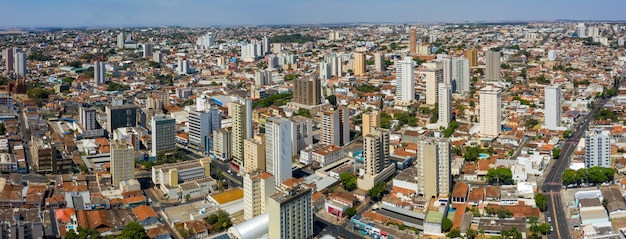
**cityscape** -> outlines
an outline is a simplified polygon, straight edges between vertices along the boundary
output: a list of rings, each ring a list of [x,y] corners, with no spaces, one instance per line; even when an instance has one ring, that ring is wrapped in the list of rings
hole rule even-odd
[[[521,20],[517,11],[508,18],[500,12],[484,19],[475,13],[451,17],[425,15],[411,16],[345,16],[312,17],[309,12],[278,23],[280,16],[252,15],[224,23],[233,9],[215,12],[231,3],[218,3],[209,11],[217,16],[197,17],[205,2],[189,10],[190,19],[174,20],[182,1],[157,1],[140,13],[122,19],[108,6],[91,16],[77,14],[73,21],[63,17],[53,19],[36,8],[28,20],[9,10],[0,26],[0,238],[244,239],[459,238],[575,238],[579,239],[626,238],[626,21],[620,21],[614,9],[607,10],[605,20],[548,20],[537,11],[536,20]],[[270,2],[265,8],[276,7],[276,12],[309,4]],[[147,9],[162,10],[172,7],[172,15],[159,19],[146,15]],[[559,11],[551,19],[581,19]],[[601,18],[599,9],[587,9],[590,17]],[[21,3],[9,3],[7,9],[22,7]],[[354,8],[372,12],[372,5]]]

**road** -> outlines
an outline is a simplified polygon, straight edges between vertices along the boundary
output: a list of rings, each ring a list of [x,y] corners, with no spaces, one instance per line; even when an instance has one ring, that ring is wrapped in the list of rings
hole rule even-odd
[[[314,223],[313,230],[315,235],[319,237],[324,236],[322,235],[328,234],[339,237],[342,236],[345,238],[364,238],[364,236],[360,234],[347,229],[343,226],[339,226],[325,220],[314,215]]]
[[[602,99],[597,102],[591,112],[581,119],[580,123],[570,137],[565,140],[562,144],[562,148],[561,153],[558,159],[556,159],[549,171],[542,186],[542,190],[548,197],[549,205],[551,208],[546,211],[546,216],[553,219],[550,223],[553,227],[555,233],[550,233],[550,238],[570,238],[569,232],[569,228],[567,225],[567,218],[564,210],[560,193],[562,186],[562,172],[569,166],[569,160],[577,145],[581,137],[583,137],[585,132],[593,118],[609,99]]]
[[[17,114],[20,125],[21,134],[23,142],[23,146],[24,148],[27,165],[27,172],[33,174],[31,173],[35,173],[29,168],[33,166],[34,166],[33,158],[31,154],[29,143],[30,139],[29,135],[27,135],[27,123],[25,119],[24,114],[23,104],[24,103],[21,102],[17,103],[18,108],[17,112]]]

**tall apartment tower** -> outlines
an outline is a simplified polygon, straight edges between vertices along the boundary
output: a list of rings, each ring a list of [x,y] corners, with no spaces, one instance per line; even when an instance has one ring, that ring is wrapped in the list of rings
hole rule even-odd
[[[445,138],[420,137],[417,142],[418,146],[415,166],[417,170],[418,186],[418,194],[424,196],[424,198],[429,199],[444,194],[448,194],[451,190],[451,169],[450,165],[451,161],[450,146],[449,140]]]
[[[325,82],[331,78],[332,74],[332,69],[331,64],[326,62],[327,61],[321,61],[319,65],[319,79],[323,82]]]
[[[280,187],[282,182],[292,177],[292,158],[293,154],[292,149],[292,123],[289,119],[276,117],[270,117],[265,125],[266,149],[266,171],[275,176],[275,186]]]
[[[120,49],[124,48],[126,38],[124,32],[120,32],[117,37],[117,48],[121,48]]]
[[[425,76],[426,94],[426,104],[429,105],[436,105],[434,104],[438,102],[438,89],[439,83],[443,83],[443,69],[439,68],[435,69],[429,69],[425,71],[424,72]]]
[[[229,113],[232,119],[232,156],[235,163],[241,167],[243,167],[244,146],[243,144],[245,139],[253,137],[252,114],[252,105],[251,100],[247,99],[243,99],[238,102],[234,102],[230,103]]]
[[[94,83],[98,85],[107,83],[106,82],[106,71],[105,64],[104,62],[96,61],[94,63]]]
[[[224,161],[231,159],[233,150],[232,149],[232,127],[223,128],[217,129],[213,131],[213,135],[211,151],[215,156]]]
[[[14,59],[13,48],[5,48],[3,52],[3,58],[5,61],[5,69],[9,72],[13,71],[14,61]]]
[[[438,125],[441,127],[447,128],[452,120],[452,96],[451,98],[452,91],[452,87],[448,84],[443,83],[439,83],[438,88]]]
[[[206,111],[201,111],[193,110],[189,111],[189,119],[188,123],[189,131],[189,147],[207,153],[210,151],[211,146],[210,139],[213,131],[217,129],[221,128],[221,120],[222,118],[217,107],[213,107]]]
[[[134,171],[134,165],[135,161],[134,154],[134,146],[125,140],[121,140],[119,141],[111,141],[110,158],[110,168],[112,180],[112,184],[117,187],[120,182],[128,180],[135,178]]]
[[[390,151],[389,147],[390,143],[390,135],[389,130],[381,128],[372,128],[369,134],[364,136],[364,150],[365,172],[368,176],[373,176],[379,173],[389,166],[389,161]]]
[[[23,77],[26,76],[27,72],[27,57],[26,53],[20,52],[16,54],[15,55],[15,73],[19,76]]]
[[[143,46],[143,57],[146,58],[152,57],[153,53],[153,47],[151,43],[145,43]]]
[[[86,130],[95,130],[99,128],[99,126],[97,120],[97,110],[94,108],[90,108],[80,107],[79,112],[79,118],[81,126]]]
[[[244,220],[249,220],[254,217],[266,212],[266,205],[268,205],[268,198],[276,193],[274,185],[274,176],[261,170],[243,174],[244,204]]]
[[[294,81],[294,92],[293,101],[300,104],[307,105],[316,105],[320,104],[321,100],[321,89],[320,80],[315,78],[299,78]]]
[[[375,128],[380,127],[380,111],[378,110],[374,110],[372,111],[363,113],[362,116],[362,126],[361,130],[363,136],[370,134],[372,126],[373,127]]]
[[[293,123],[292,127],[293,131],[292,136],[292,152],[300,152],[300,150],[305,148],[313,143],[312,122],[311,118],[300,116],[297,116],[290,118]]]
[[[272,76],[272,72],[268,70],[260,70],[255,72],[255,85],[260,86],[267,85],[271,82]]]
[[[452,85],[453,84],[452,79],[453,81],[452,58],[446,55],[439,55],[438,57],[439,65],[443,72],[443,83],[450,85]]]
[[[355,52],[354,55],[354,75],[359,76],[364,75],[366,71],[366,58],[365,53],[361,52]]]
[[[255,138],[244,139],[244,167],[243,171],[247,173],[251,173],[258,170],[265,170],[266,166],[266,154],[265,150],[266,150],[265,138],[261,135],[255,135]]]
[[[176,133],[175,124],[176,122],[174,118],[164,115],[152,116],[151,127],[152,142],[151,152],[153,156],[157,156],[161,152],[166,152],[174,150],[176,148],[175,141]]]
[[[269,238],[282,239],[292,239],[311,238],[313,235],[313,223],[312,192],[311,188],[301,187],[286,190],[273,195],[268,199],[267,210],[269,213]]]
[[[485,52],[485,61],[486,67],[485,71],[486,77],[486,81],[500,82],[501,78],[501,64],[500,55],[501,57],[500,51],[495,51],[489,50]]]
[[[266,36],[264,36],[263,39],[263,55],[267,55],[267,54],[271,53],[271,45],[270,38]]]
[[[496,138],[500,134],[501,130],[501,90],[490,85],[489,85],[480,90],[480,94],[479,98],[480,102],[480,133],[483,137]]]
[[[415,64],[412,58],[406,56],[404,59],[396,62],[396,100],[400,101],[409,102],[415,100],[415,93],[414,70]]]
[[[598,166],[606,168],[611,168],[610,149],[610,145],[611,135],[610,131],[598,128],[594,128],[586,132],[585,137],[585,152],[584,159],[585,167],[589,168],[594,166]]]
[[[343,75],[343,71],[342,66],[343,63],[342,58],[334,54],[333,53],[330,57],[331,68],[331,72],[333,76],[340,77],[344,76]]]
[[[384,54],[381,52],[375,52],[373,58],[374,56],[374,68],[376,72],[381,72],[385,71],[385,65]]]
[[[560,126],[562,110],[561,103],[561,92],[562,90],[561,85],[555,85],[551,86],[546,86],[544,90],[545,95],[544,99],[545,103],[544,113],[545,117],[544,121],[546,126],[549,130],[556,130]]]
[[[342,146],[349,142],[350,127],[349,122],[349,109],[341,108],[336,110],[329,110],[322,113],[322,133],[321,142],[329,145],[333,144],[338,146]]]
[[[469,48],[471,49],[467,49],[465,53],[465,59],[466,57],[469,61],[470,68],[471,67],[476,67],[478,64],[478,56],[477,49],[475,48]]]
[[[410,26],[409,47],[409,54],[416,54],[417,52],[417,46],[416,48],[417,42],[417,36],[416,27],[412,26],[411,28]]]
[[[466,57],[462,57],[452,59],[452,79],[454,83],[453,87],[455,92],[460,92],[462,93],[470,91],[470,62]]]

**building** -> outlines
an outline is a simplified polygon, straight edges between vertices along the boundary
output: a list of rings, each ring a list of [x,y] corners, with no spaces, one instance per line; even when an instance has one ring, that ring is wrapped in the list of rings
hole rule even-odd
[[[208,32],[207,34],[199,37],[198,38],[196,42],[196,45],[201,47],[202,48],[209,48],[215,44],[215,39],[212,33],[213,32]]]
[[[322,113],[321,122],[322,120],[322,127],[321,125],[322,133],[321,142],[330,145],[332,144],[342,146],[346,144],[350,141],[350,134],[349,109],[345,108],[340,108],[336,110],[329,110]]]
[[[152,167],[152,180],[155,186],[159,189],[171,199],[176,199],[181,198],[179,184],[195,181],[201,179],[210,178],[210,161],[207,157],[203,159],[187,161],[170,164],[160,165]]]
[[[275,176],[275,186],[280,187],[282,182],[292,177],[292,158],[294,154],[292,151],[292,123],[289,119],[276,117],[270,117],[265,125],[266,149],[266,169],[265,171]]]
[[[390,164],[390,134],[389,130],[381,128],[372,128],[369,134],[364,136],[363,140],[364,149],[363,156],[365,164],[363,177],[357,179],[357,184],[359,188],[367,190],[371,189],[376,183],[383,181],[392,175],[395,171],[395,165]]]
[[[81,134],[83,138],[87,138],[100,137],[104,135],[104,131],[101,127],[97,120],[97,110],[94,108],[79,107],[79,117],[80,123],[82,130]]]
[[[585,167],[589,168],[591,167],[598,166],[606,168],[611,168],[610,149],[611,145],[610,143],[611,137],[611,133],[607,130],[603,130],[599,128],[595,128],[586,132],[585,137],[585,152],[584,159]]]
[[[435,105],[438,101],[438,89],[439,83],[443,83],[443,69],[439,68],[437,69],[429,69],[425,71],[424,70],[425,77],[426,95],[425,100],[427,105]]]
[[[272,72],[268,70],[259,70],[255,72],[255,85],[260,86],[267,85],[271,83],[272,79]]]
[[[364,112],[362,115],[362,126],[361,131],[363,136],[370,134],[371,130],[372,127],[377,128],[375,127],[380,127],[380,111],[378,110],[373,110],[369,112]]]
[[[469,61],[469,65],[470,67],[474,67],[478,66],[478,58],[477,49],[475,48],[469,48],[471,49],[467,49],[465,53],[465,59],[466,57]]]
[[[328,145],[312,152],[311,151],[311,155],[312,161],[318,163],[319,167],[324,167],[340,160],[344,157],[343,149],[341,147],[334,145]]]
[[[182,75],[191,73],[189,60],[184,58],[179,58],[178,60],[177,69],[177,73]]]
[[[139,109],[139,107],[135,105],[125,105],[113,106],[107,105],[105,110],[107,115],[107,133],[110,134],[114,131],[112,130],[122,127],[133,127],[137,126],[137,112]]]
[[[119,185],[123,181],[129,180],[135,178],[134,171],[134,166],[135,161],[134,154],[134,149],[133,145],[128,142],[124,140],[120,141],[113,141],[112,140],[110,154],[111,152],[110,167],[112,182],[113,185]]]
[[[6,72],[10,72],[14,70],[13,68],[14,64],[14,59],[13,48],[5,48],[3,52],[3,58],[5,61],[5,69],[8,71]]]
[[[414,71],[414,67],[415,67],[413,59],[409,57],[405,57],[404,59],[396,62],[396,100],[400,101],[409,102],[415,100],[415,92]]]
[[[266,212],[266,206],[268,203],[268,198],[276,193],[274,182],[274,177],[270,174],[261,170],[243,174],[244,203],[244,220],[249,220],[257,216]]]
[[[193,110],[189,111],[189,119],[188,123],[189,131],[189,147],[198,150],[202,152],[209,153],[211,150],[211,144],[210,139],[212,134],[215,129],[221,128],[221,122],[222,118],[219,111],[216,107],[210,107],[212,108],[206,111],[201,111]]]
[[[501,131],[501,90],[492,86],[487,86],[480,90],[480,94],[479,98],[480,102],[480,133],[483,137],[494,138],[498,137]]]
[[[98,85],[107,83],[106,82],[106,67],[104,62],[96,61],[94,63],[94,83]]]
[[[270,220],[269,225],[269,238],[284,239],[292,239],[309,238],[313,236],[313,221],[312,198],[312,190],[309,188],[301,187],[297,187],[292,189],[281,192],[271,196],[268,201],[267,208]]]
[[[355,52],[354,55],[354,60],[353,64],[354,72],[353,70],[354,75],[359,76],[364,75],[366,71],[366,58],[365,53],[361,52]]]
[[[15,62],[15,71],[16,75],[23,77],[26,76],[27,72],[27,57],[26,53],[18,52],[20,53],[16,53],[14,58]]]
[[[453,91],[462,93],[469,92],[470,88],[470,61],[466,58],[461,57],[452,59],[452,79],[454,84],[453,87]]]
[[[224,128],[217,129],[213,131],[213,138],[211,150],[213,157],[225,161],[230,160],[232,157],[232,127]]]
[[[382,72],[386,70],[386,64],[383,53],[379,52],[375,52],[373,57],[374,59],[374,68],[375,72]]]
[[[253,138],[249,138],[244,140],[244,167],[243,171],[246,173],[250,173],[259,170],[264,170],[266,166],[265,167],[266,161],[265,142],[265,138],[260,135],[257,135]]]
[[[443,83],[450,85],[453,85],[453,72],[452,59],[450,56],[441,54],[442,55],[438,55],[437,62],[439,66],[443,71]]]
[[[561,85],[553,85],[551,86],[546,86],[544,89],[545,96],[544,101],[545,102],[544,109],[544,121],[547,128],[551,130],[557,130],[560,125],[562,112],[561,101],[561,92],[562,90]]]
[[[176,132],[175,125],[176,123],[175,118],[163,115],[158,116],[153,116],[151,122],[151,131],[152,141],[151,152],[152,156],[157,156],[158,153],[172,151],[176,148],[175,142]]]
[[[451,163],[450,146],[449,140],[445,138],[420,137],[417,142],[418,143],[415,166],[417,170],[417,177],[421,180],[417,180],[418,188],[418,194],[422,196],[427,200],[440,195],[449,193],[452,189],[451,184],[452,176],[451,178],[450,163]]]
[[[487,81],[491,81],[498,82],[501,80],[501,61],[500,59],[501,55],[500,51],[497,51],[489,50],[485,52],[485,61],[486,67],[485,72],[486,76],[485,80]]]
[[[145,43],[143,46],[143,56],[144,58],[148,58],[153,56],[153,48],[152,44],[148,43]]]
[[[334,54],[333,53],[330,57],[331,71],[332,76],[342,77],[343,75],[343,63],[342,58]]]
[[[325,82],[331,78],[332,74],[332,69],[331,64],[326,62],[327,61],[321,61],[319,64],[319,79],[323,82]]]
[[[417,52],[417,46],[416,48],[417,42],[417,34],[415,25],[410,27],[409,46],[409,54],[416,54]]]
[[[232,139],[231,137],[232,156],[235,164],[239,166],[239,167],[243,167],[243,161],[244,149],[243,144],[245,139],[253,137],[252,114],[252,103],[250,99],[242,99],[238,102],[233,102],[229,104],[229,114],[232,119]]]
[[[294,87],[293,102],[305,105],[317,105],[321,103],[321,87],[319,79],[311,78],[299,78],[294,81]]]
[[[117,48],[122,49],[124,48],[125,44],[125,40],[126,40],[124,32],[120,32],[117,37]]]
[[[298,152],[302,149],[313,143],[313,139],[312,128],[313,126],[311,118],[300,116],[297,116],[290,118],[293,123],[292,128],[294,132],[292,135],[293,137],[292,142],[294,142],[292,145],[292,152]]]
[[[271,53],[271,42],[269,37],[265,36],[263,38],[263,54],[266,55],[270,53]]]
[[[444,83],[439,83],[438,94],[439,94],[438,99],[438,125],[441,127],[447,128],[452,120],[452,86]]]

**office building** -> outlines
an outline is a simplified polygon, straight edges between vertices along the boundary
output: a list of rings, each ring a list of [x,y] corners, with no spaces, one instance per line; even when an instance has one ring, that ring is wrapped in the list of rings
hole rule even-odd
[[[214,130],[221,128],[221,120],[222,118],[217,107],[213,107],[207,111],[201,111],[193,110],[189,111],[189,119],[188,123],[189,131],[189,147],[196,150],[207,153],[210,152],[210,138]]]
[[[348,143],[350,139],[350,130],[349,113],[349,109],[344,108],[340,108],[336,110],[332,110],[324,111],[321,118],[322,124],[321,128],[322,132],[321,142],[329,145],[333,144],[335,145],[342,146]]]
[[[111,106],[107,105],[105,110],[107,115],[107,133],[110,134],[114,131],[112,130],[122,127],[133,127],[137,126],[137,112],[139,109],[139,107],[131,104],[132,105],[127,105]]]
[[[107,83],[106,82],[106,67],[104,62],[96,61],[94,63],[94,83],[98,85]]]
[[[117,37],[117,48],[122,49],[125,47],[125,42],[126,38],[124,32],[120,32]]]
[[[354,69],[353,71],[354,75],[359,76],[364,75],[366,71],[366,58],[365,53],[361,52],[355,52],[354,55],[354,60],[353,65],[354,63]]]
[[[338,77],[342,77],[343,75],[343,63],[342,58],[334,54],[332,54],[330,58],[331,68],[331,74],[334,76]]]
[[[176,131],[175,126],[176,122],[174,118],[164,115],[160,115],[156,116],[153,116],[151,122],[151,134],[152,138],[151,143],[151,152],[152,156],[156,156],[159,154],[157,153],[173,151],[176,147],[175,142],[176,135]]]
[[[202,48],[206,49],[211,47],[214,45],[215,41],[215,39],[212,33],[213,32],[208,32],[207,34],[199,37],[198,38],[196,42],[196,45],[201,47]]]
[[[485,68],[486,81],[500,82],[501,78],[501,61],[500,59],[501,55],[500,51],[497,51],[489,50],[485,52],[485,58],[486,70]]]
[[[375,52],[373,58],[374,56],[374,68],[376,72],[382,72],[386,70],[386,65],[384,57],[384,54],[380,52]]]
[[[26,76],[27,72],[27,57],[26,53],[18,52],[20,53],[15,54],[14,61],[15,59],[15,72],[18,76],[22,77]]]
[[[275,186],[279,188],[282,182],[292,177],[292,158],[294,154],[292,151],[292,123],[289,119],[274,117],[270,117],[265,125],[266,163],[266,169],[265,171],[271,174],[275,177]]]
[[[409,47],[409,54],[416,54],[417,52],[417,46],[416,48],[417,42],[417,36],[416,27],[412,26],[411,28],[410,26]]]
[[[429,69],[425,71],[424,72],[425,77],[426,95],[425,100],[427,105],[434,105],[437,103],[438,99],[438,89],[439,83],[443,83],[443,69],[439,68],[437,69]]]
[[[168,195],[167,198],[175,200],[182,198],[185,196],[180,193],[181,189],[179,185],[187,182],[196,181],[200,179],[210,178],[210,159],[206,158],[196,160],[192,160],[175,163],[160,165],[152,167],[152,181],[156,187],[160,189],[162,193]]]
[[[312,189],[303,187],[296,187],[296,188],[277,193],[269,198],[267,206],[267,210],[269,213],[269,229],[268,238],[283,239],[296,239],[311,238],[313,235],[313,218]]]
[[[410,102],[415,100],[415,94],[414,71],[414,63],[413,59],[409,57],[406,57],[402,60],[396,61],[396,101]]]
[[[599,166],[605,168],[611,168],[611,157],[610,159],[611,151],[611,135],[610,131],[597,128],[595,128],[590,130],[585,133],[585,148],[584,163],[586,168],[590,168],[595,166]]]
[[[437,138],[425,137],[421,136],[417,142],[417,150],[415,166],[417,170],[417,181],[418,195],[423,196],[426,200],[443,195],[447,195],[451,190],[452,180],[450,163],[451,165],[450,143],[447,138]]]
[[[466,58],[460,57],[452,59],[452,76],[454,92],[460,92],[462,93],[469,92],[470,88],[470,61]]]
[[[144,58],[148,58],[153,56],[153,48],[152,44],[148,43],[145,43],[143,46],[143,56]]]
[[[14,57],[13,48],[7,48],[3,50],[3,58],[5,62],[5,69],[9,72],[13,71],[14,61]]]
[[[272,72],[268,70],[259,70],[255,72],[255,85],[260,86],[262,86],[270,84],[272,80]]]
[[[362,132],[362,136],[366,136],[366,135],[370,134],[372,126],[373,127],[375,128],[380,127],[380,111],[378,110],[373,110],[369,112],[364,112],[362,115],[362,126],[361,130]]]
[[[252,103],[250,99],[240,99],[240,102],[233,102],[229,104],[229,114],[232,119],[232,140],[231,144],[232,150],[232,156],[234,161],[239,167],[243,167],[244,146],[243,144],[245,139],[253,137],[252,113]]]
[[[292,142],[294,142],[292,145],[292,152],[299,152],[300,150],[305,148],[313,143],[313,135],[312,130],[313,124],[311,118],[300,116],[297,116],[290,118],[293,123],[292,128],[294,132],[292,134]]]
[[[546,86],[544,90],[545,95],[544,102],[545,100],[544,109],[544,120],[546,127],[550,130],[557,130],[560,125],[562,112],[561,101],[561,92],[562,90],[561,85],[554,85],[552,86]]]
[[[443,83],[439,83],[438,88],[438,125],[445,128],[449,127],[450,123],[452,120],[452,90],[450,85]]]
[[[471,49],[467,49],[465,53],[465,58],[467,58],[469,62],[469,66],[471,67],[475,67],[478,66],[478,52],[476,48],[469,48]]]
[[[480,102],[480,119],[479,117],[480,125],[480,135],[484,137],[493,138],[498,137],[501,131],[501,93],[500,89],[494,87],[489,85],[480,90],[480,94],[479,98]]]
[[[321,87],[319,79],[311,78],[299,78],[294,80],[294,87],[293,102],[305,105],[317,105],[321,103]]]
[[[98,123],[97,120],[97,109],[93,108],[80,107],[79,112],[79,118],[81,126],[86,130],[94,130],[100,128]]]
[[[134,146],[125,140],[119,141],[111,141],[110,158],[110,168],[112,180],[112,185],[118,186],[120,182],[136,178],[135,177],[134,172],[135,157],[134,159]]]
[[[265,213],[269,197],[275,194],[276,192],[274,184],[274,176],[262,170],[256,170],[249,173],[245,173],[243,176],[244,206],[244,220],[249,220],[258,215]]]
[[[217,129],[213,131],[213,135],[211,151],[214,157],[215,157],[222,161],[226,161],[232,159],[232,127],[224,128]]]

